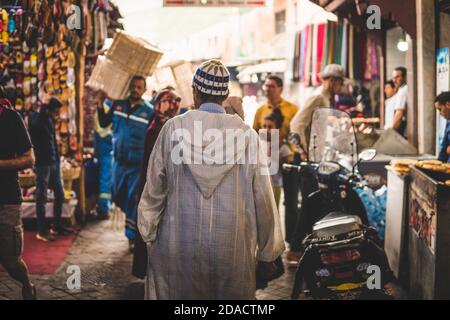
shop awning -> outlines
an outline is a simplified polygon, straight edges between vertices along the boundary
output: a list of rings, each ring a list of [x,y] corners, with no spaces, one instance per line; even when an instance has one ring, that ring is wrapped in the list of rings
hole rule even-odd
[[[284,73],[287,67],[287,63],[285,59],[281,59],[279,60],[275,60],[253,65],[249,65],[244,67],[239,67],[239,72],[237,76],[240,80],[248,76],[249,77],[254,74],[263,73]]]
[[[321,6],[326,10],[335,12],[350,19],[354,23],[365,27],[366,20],[364,19],[364,13],[366,8],[371,5],[376,5],[380,7],[384,21],[382,25],[393,26],[390,22],[395,22],[407,32],[412,38],[416,38],[416,6],[415,1],[407,0],[397,0],[393,1],[379,0],[311,0],[311,1]]]

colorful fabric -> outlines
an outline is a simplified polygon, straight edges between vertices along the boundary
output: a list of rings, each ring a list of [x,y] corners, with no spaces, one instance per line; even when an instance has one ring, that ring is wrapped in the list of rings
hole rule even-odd
[[[348,72],[349,70],[348,74],[350,79],[354,79],[354,58],[355,60],[354,51],[354,29],[353,25],[350,24],[349,27],[349,42],[348,49],[349,51]]]
[[[313,25],[312,40],[313,44],[312,45],[312,62],[311,77],[311,81],[313,85],[316,83],[316,75],[317,65],[319,62],[317,58],[318,48],[318,31],[319,25]]]
[[[344,69],[345,75],[352,79],[365,80],[372,80],[379,79],[380,73],[379,50],[377,46],[377,42],[369,37],[363,32],[358,31],[348,20],[344,20],[338,23],[330,22],[319,25],[308,25],[301,31],[297,33],[295,39],[293,69],[293,77],[294,81],[302,81],[306,86],[311,85],[317,86],[321,84],[321,79],[320,74],[325,66],[331,64],[340,64]]]
[[[295,36],[294,56],[293,63],[293,81],[299,81],[300,79],[299,69],[300,59],[301,39],[301,32],[297,32]]]
[[[317,86],[321,84],[322,82],[320,78],[320,74],[324,65],[323,61],[325,52],[325,46],[327,31],[327,25],[325,24],[320,24],[317,33],[317,40],[318,44],[317,49],[317,63],[316,70],[315,85]]]
[[[371,80],[372,76],[372,51],[373,47],[372,46],[372,42],[370,38],[367,38],[366,41],[366,49],[365,62],[365,66],[364,79],[367,80]]]
[[[321,81],[320,74],[322,70],[326,44],[326,31],[327,29],[326,24],[322,24],[318,26],[317,33],[317,50],[315,58],[316,63],[315,74],[313,78],[313,85],[316,86],[320,85]]]
[[[342,41],[341,60],[341,61],[340,65],[343,67],[346,74],[347,76],[348,74],[348,69],[347,65],[348,61],[348,30],[349,24],[346,19],[345,21],[344,19],[343,28],[343,32],[342,37],[343,37]]]
[[[307,38],[306,43],[306,44],[305,66],[303,76],[303,80],[305,85],[308,86],[310,85],[311,77],[311,61],[312,57],[313,35],[313,27],[309,25],[306,29]]]
[[[378,50],[377,46],[376,41],[373,40],[372,43],[372,54],[371,61],[372,67],[371,78],[372,80],[376,80],[380,78],[380,74],[379,69],[380,71],[379,63],[379,59]]]

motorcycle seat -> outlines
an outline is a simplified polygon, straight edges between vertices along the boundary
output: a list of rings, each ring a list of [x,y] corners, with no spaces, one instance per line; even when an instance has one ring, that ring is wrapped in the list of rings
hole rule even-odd
[[[346,213],[340,212],[334,212],[329,214],[322,219],[315,223],[313,227],[313,231],[314,237],[321,238],[331,238],[336,236],[354,231],[361,230],[361,219],[357,216]]]

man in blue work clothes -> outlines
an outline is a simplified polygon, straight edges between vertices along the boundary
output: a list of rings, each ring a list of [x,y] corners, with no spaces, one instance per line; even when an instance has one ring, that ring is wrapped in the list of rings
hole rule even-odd
[[[141,164],[143,158],[145,134],[150,119],[153,115],[153,108],[151,104],[143,100],[142,97],[146,89],[146,83],[145,78],[138,76],[134,76],[130,83],[128,99],[113,101],[111,109],[106,113],[103,107],[103,104],[106,97],[104,93],[99,93],[98,113],[100,126],[106,127],[112,124],[113,138],[112,198],[114,203],[126,213],[126,221],[125,234],[129,240],[130,250],[132,252],[134,248],[134,244],[136,224],[137,205],[139,201],[137,192],[139,183]]]
[[[112,154],[112,124],[104,128],[100,126],[97,114],[95,133],[95,152],[99,165],[99,193],[97,203],[97,217],[101,220],[108,219],[111,208],[111,188],[112,166],[113,161]],[[104,112],[108,113],[112,106],[112,100],[106,99],[103,104]]]
[[[442,141],[441,149],[438,158],[441,161],[445,163],[450,163],[450,91],[446,91],[437,96],[435,100],[435,107],[442,117],[444,117],[447,121],[444,137]]]

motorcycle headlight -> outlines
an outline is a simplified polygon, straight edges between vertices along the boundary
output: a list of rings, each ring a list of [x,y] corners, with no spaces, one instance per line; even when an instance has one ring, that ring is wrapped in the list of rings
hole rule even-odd
[[[318,169],[318,173],[322,175],[331,175],[336,173],[340,171],[340,167],[338,164],[329,162],[321,162]]]

